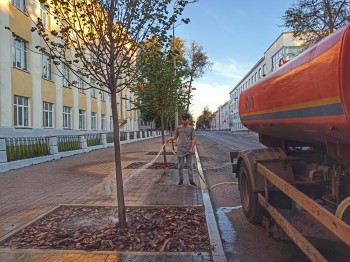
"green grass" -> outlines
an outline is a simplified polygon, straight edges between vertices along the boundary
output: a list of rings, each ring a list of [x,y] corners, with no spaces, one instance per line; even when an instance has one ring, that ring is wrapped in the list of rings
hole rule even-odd
[[[57,146],[58,146],[58,151],[60,152],[76,150],[80,149],[80,141],[69,141],[67,142],[59,142]]]
[[[89,147],[98,145],[102,144],[100,142],[100,138],[95,138],[93,139],[88,139],[87,142],[87,146]]]
[[[23,145],[7,146],[6,151],[7,149],[7,160],[8,162],[13,161],[30,158],[33,158],[48,155],[50,154],[49,146],[45,144],[35,144],[31,145]]]

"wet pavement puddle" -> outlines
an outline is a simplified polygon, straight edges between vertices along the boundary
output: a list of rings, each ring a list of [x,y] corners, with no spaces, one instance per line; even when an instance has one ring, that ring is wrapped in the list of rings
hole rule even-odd
[[[224,249],[225,253],[237,253],[237,250],[234,249],[234,243],[236,240],[236,232],[232,224],[227,215],[227,214],[233,210],[242,208],[241,204],[240,206],[230,207],[224,207],[218,208],[216,212],[218,220],[219,229],[220,231]]]
[[[231,165],[233,164],[230,162],[226,162],[219,165],[206,167],[202,169],[205,171],[206,170],[210,170],[221,169]]]

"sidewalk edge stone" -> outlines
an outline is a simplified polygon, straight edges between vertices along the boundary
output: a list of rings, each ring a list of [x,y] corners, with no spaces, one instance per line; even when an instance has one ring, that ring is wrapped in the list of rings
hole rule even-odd
[[[199,178],[202,193],[203,201],[205,208],[205,212],[207,223],[209,236],[211,245],[214,247],[212,251],[213,260],[216,262],[227,262],[226,258],[221,240],[215,217],[208,190],[204,182]],[[200,160],[197,148],[195,149],[196,160],[199,174],[204,180],[204,174],[202,169]]]

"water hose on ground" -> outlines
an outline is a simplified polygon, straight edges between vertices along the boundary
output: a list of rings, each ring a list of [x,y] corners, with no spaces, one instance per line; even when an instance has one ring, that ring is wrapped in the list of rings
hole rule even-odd
[[[227,184],[233,184],[238,185],[238,182],[222,182],[220,183],[214,184],[213,186],[208,189],[208,191],[210,191],[217,186]]]
[[[209,191],[210,191],[217,186],[227,184],[233,184],[238,185],[238,182],[225,182],[214,184],[214,185],[210,187],[205,180],[200,174],[201,173],[197,172],[199,177],[204,183],[206,185],[206,189]],[[175,152],[174,147],[171,147],[171,150],[173,154],[177,157],[182,157],[187,155],[188,153],[181,155],[179,155]]]
[[[189,153],[182,154],[184,155],[178,155],[175,151],[173,147],[171,147],[171,150],[173,154],[177,157],[183,157],[187,155]],[[195,172],[198,173],[199,178],[203,181],[206,186],[207,189],[209,189],[209,186],[205,180],[199,173],[200,172]]]

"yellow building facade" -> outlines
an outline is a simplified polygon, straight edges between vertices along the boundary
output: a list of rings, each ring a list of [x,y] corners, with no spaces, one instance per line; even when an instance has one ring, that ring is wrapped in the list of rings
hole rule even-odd
[[[37,0],[0,0],[0,7],[0,136],[30,136],[89,133],[94,132],[109,132],[113,130],[110,96],[106,93],[93,88],[84,90],[82,82],[82,89],[70,86],[68,82],[77,82],[79,88],[79,79],[62,65],[55,66],[48,55],[38,52],[35,46],[44,44],[36,32],[31,32],[33,21],[39,16],[48,29],[56,25],[46,10]],[[130,102],[133,98],[133,94],[128,89],[117,94],[119,121],[121,131],[138,131],[138,111],[130,110],[132,106]]]

